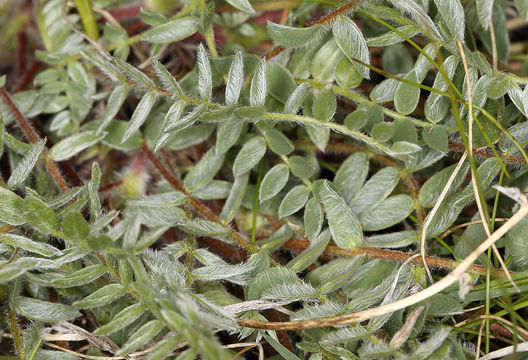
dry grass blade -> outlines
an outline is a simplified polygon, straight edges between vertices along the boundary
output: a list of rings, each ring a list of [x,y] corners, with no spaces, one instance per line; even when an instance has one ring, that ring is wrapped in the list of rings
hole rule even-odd
[[[440,238],[443,239],[450,235],[451,234],[458,229],[466,227],[471,225],[478,224],[482,222],[482,219],[477,219],[477,220],[466,222],[452,227],[440,235]],[[495,222],[502,222],[507,221],[507,218],[495,218]]]
[[[527,338],[528,338],[528,330],[525,329],[516,325],[510,321],[498,316],[494,315],[481,315],[480,318],[485,319],[490,319],[498,321],[503,323],[511,328],[515,328],[518,332],[522,334],[522,337]]]
[[[506,347],[499,350],[494,351],[480,358],[480,360],[488,360],[507,357],[505,356],[513,354],[520,352],[524,352],[528,351],[528,342],[524,342],[519,344]]]
[[[454,270],[439,281],[433,284],[427,288],[415,294],[386,305],[381,306],[363,311],[328,318],[314,319],[302,321],[278,322],[267,322],[253,321],[242,319],[236,319],[241,326],[264,329],[275,330],[296,330],[332,326],[343,325],[367,320],[373,317],[393,312],[407,307],[420,302],[444,290],[457,281],[478,257],[503,236],[514,226],[528,214],[528,201],[524,198],[524,203],[516,213],[504,224],[499,228],[484,241],[459,264]]]
[[[407,340],[411,333],[415,325],[418,318],[423,311],[425,307],[421,306],[412,311],[408,316],[404,324],[400,330],[398,330],[391,340],[390,345],[398,348]]]
[[[464,153],[458,163],[455,169],[449,178],[437,200],[433,208],[427,217],[423,225],[421,234],[420,245],[420,251],[425,267],[427,273],[430,281],[432,284],[434,281],[432,275],[427,265],[426,258],[426,251],[425,247],[427,234],[427,229],[433,218],[447,194],[466,158],[468,154]]]
[[[464,50],[461,42],[458,40],[458,44],[466,76],[467,91],[468,97],[468,142],[469,146],[468,153],[472,154],[473,148],[473,108],[471,83]],[[475,174],[472,169],[471,181],[480,217],[483,220],[482,223],[487,236],[490,237],[490,230],[487,221],[483,221],[486,217],[484,211],[483,212],[482,200],[479,195],[477,182]],[[513,287],[520,293],[520,290],[513,280],[501,255],[496,246],[493,243],[492,248],[500,264]]]
[[[229,349],[234,348],[245,347],[245,348],[233,356],[233,360],[234,359],[241,355],[245,352],[255,347],[257,347],[259,351],[259,360],[263,360],[265,359],[264,354],[264,350],[261,344],[257,342],[253,343],[254,342],[241,342],[243,343],[238,343],[226,345],[224,347]]]

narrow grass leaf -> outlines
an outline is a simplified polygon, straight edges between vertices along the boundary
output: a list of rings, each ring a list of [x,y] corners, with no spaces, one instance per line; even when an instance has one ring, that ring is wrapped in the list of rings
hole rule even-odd
[[[270,345],[286,360],[302,360],[290,351],[286,348],[278,341],[274,338],[266,334],[263,334],[263,336]]]

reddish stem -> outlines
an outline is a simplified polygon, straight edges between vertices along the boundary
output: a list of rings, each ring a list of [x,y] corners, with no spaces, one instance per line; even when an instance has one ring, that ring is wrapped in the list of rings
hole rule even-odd
[[[500,158],[506,163],[511,164],[522,165],[526,165],[526,160],[521,156],[511,155],[507,154],[499,153]],[[473,150],[473,155],[483,158],[488,158],[495,157],[493,151],[487,148],[477,148]],[[465,148],[463,144],[455,141],[449,141],[449,150],[457,152],[466,152]]]
[[[258,252],[258,247],[257,247],[249,242],[240,234],[227,225],[223,224],[217,215],[199,200],[190,194],[179,182],[161,162],[147,145],[143,143],[142,148],[150,162],[154,165],[169,184],[175,189],[183,193],[191,205],[205,218],[210,221],[217,223],[230,230],[230,235],[237,243],[253,253]]]
[[[26,71],[20,82],[16,87],[13,92],[16,93],[20,91],[25,89],[27,85],[31,80],[39,69],[42,63],[42,62],[38,61],[34,61],[28,71]]]
[[[8,93],[4,88],[0,88],[0,96],[6,105],[10,112],[14,115],[17,122],[22,129],[25,135],[31,143],[37,143],[41,140],[33,127],[21,112]],[[68,186],[56,164],[47,156],[48,154],[47,149],[43,149],[44,157],[44,162],[47,169],[61,192],[65,192],[69,190],[69,186]]]
[[[415,254],[400,251],[375,248],[369,248],[361,247],[354,249],[342,249],[335,245],[331,244],[325,248],[325,253],[334,255],[349,256],[358,256],[363,255],[369,258],[383,259],[393,261],[403,262],[407,260]],[[433,267],[452,270],[459,264],[457,261],[435,257],[428,256],[426,259],[427,264]],[[310,246],[310,242],[302,239],[291,239],[283,245],[283,248],[292,249],[305,249]],[[486,267],[479,265],[471,265],[468,269],[468,271],[479,274],[486,274]],[[421,257],[416,257],[409,262],[420,265],[424,265]],[[504,276],[505,274],[503,270],[497,269],[492,269],[492,272],[497,276]]]

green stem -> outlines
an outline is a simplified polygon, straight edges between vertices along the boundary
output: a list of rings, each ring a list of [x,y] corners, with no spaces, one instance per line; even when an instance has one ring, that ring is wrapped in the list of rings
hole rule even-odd
[[[254,204],[253,208],[252,227],[252,232],[251,243],[255,245],[256,239],[256,235],[257,221],[259,202],[260,188],[263,175],[263,167],[264,163],[265,162],[261,161],[258,168],[257,180],[255,192]]]
[[[408,116],[399,113],[386,107],[382,107],[384,114],[394,119],[404,119],[409,120],[415,125],[424,128],[430,128],[438,126],[443,127],[448,131],[456,131],[456,127],[453,127],[439,124],[435,124]],[[371,103],[376,104],[376,102],[368,99],[359,93],[353,90],[348,89],[334,85],[332,85],[332,89],[335,93],[345,97],[357,103]],[[328,85],[317,81],[313,80],[308,80],[309,84],[314,87],[322,88]]]
[[[212,27],[211,27],[206,31],[205,35],[206,41],[210,51],[213,58],[218,58],[219,56],[215,43],[213,29],[212,31]]]
[[[13,338],[14,344],[20,360],[24,360],[26,359],[23,347],[23,343],[20,329],[18,323],[16,315],[12,307],[11,294],[10,294],[13,290],[13,286],[12,284],[8,286],[8,290],[9,298],[7,302],[8,321],[11,331]]]
[[[407,84],[415,86],[420,88],[446,97],[452,101],[463,104],[467,107],[469,107],[468,103],[465,99],[456,97],[452,92],[454,88],[448,87],[448,92],[441,91],[428,86],[405,79],[386,72],[376,67],[354,58],[351,58],[351,60],[360,64],[381,75]],[[528,164],[528,155],[518,142],[505,127],[486,110],[473,104],[473,109],[478,110],[505,134],[514,144],[521,153],[527,162]],[[455,88],[457,93],[459,91]],[[456,105],[455,107],[452,109],[456,109]],[[474,114],[472,118],[475,118]]]
[[[91,4],[91,0],[73,0],[76,6],[82,21],[85,30],[87,35],[94,40],[98,40],[99,36],[97,26]]]
[[[472,151],[469,151],[470,147],[469,141],[463,120],[461,119],[456,100],[452,97],[450,97],[451,103],[452,113],[454,117],[463,143],[466,149],[467,157],[471,169],[472,175],[475,179],[477,190],[475,197],[480,199],[481,204],[483,213],[485,218],[480,220],[486,221],[489,229],[490,224],[490,220],[488,208],[485,198],[484,193],[481,182],[478,175],[476,163],[475,163]],[[451,88],[447,89],[451,92]]]
[[[189,250],[186,255],[187,265],[186,284],[187,289],[191,286],[192,282],[192,274],[193,268],[194,256],[196,245],[196,240],[194,235],[189,234],[187,237],[188,238]]]
[[[492,265],[491,262],[492,252],[490,247],[487,252],[486,269],[486,276],[485,299],[485,314],[490,316],[491,298],[490,294],[491,280],[491,269]],[[497,189],[495,196],[490,227],[490,232],[494,232],[495,221],[500,193]],[[490,319],[485,319],[485,326],[486,330],[485,335],[485,349],[486,353],[489,353],[490,347]],[[503,185],[502,184],[504,177],[504,171],[502,171],[499,178],[499,185]]]
[[[463,98],[462,94],[461,94],[447,74],[443,68],[439,65],[418,45],[402,32],[397,29],[386,22],[378,18],[367,13],[361,11],[357,12],[385,26],[402,37],[412,46],[420,52],[440,73],[444,78],[449,85],[454,90],[458,97]]]

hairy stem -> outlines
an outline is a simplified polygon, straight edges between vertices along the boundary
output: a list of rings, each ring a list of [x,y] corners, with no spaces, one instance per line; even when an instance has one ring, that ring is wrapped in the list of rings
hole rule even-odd
[[[82,21],[86,33],[90,38],[94,40],[98,40],[99,36],[97,28],[97,25],[95,21],[94,14],[92,9],[91,0],[74,0],[76,6]]]
[[[4,88],[0,88],[0,97],[6,105],[9,110],[14,116],[17,122],[30,142],[34,144],[39,142],[41,140],[33,127],[21,112],[16,105],[9,94]],[[46,167],[60,191],[65,192],[69,190],[69,187],[61,173],[55,162],[48,157],[48,152],[46,148],[42,149],[44,155],[43,159]]]
[[[326,254],[346,256],[359,256],[363,255],[369,258],[381,259],[400,262],[403,262],[414,256],[415,254],[394,250],[383,249],[379,248],[361,247],[354,249],[342,249],[335,245],[331,244],[324,249]],[[460,263],[459,261],[430,256],[426,256],[426,260],[427,264],[433,267],[441,269],[452,270],[456,268]],[[298,250],[303,250],[311,245],[308,240],[298,239],[291,239],[283,245],[283,248]],[[480,275],[486,275],[486,267],[481,265],[473,265],[468,268],[468,271]],[[409,262],[419,265],[424,265],[421,257],[415,257]],[[492,273],[497,276],[505,276],[505,272],[500,269],[491,269]]]
[[[7,303],[8,320],[12,335],[13,336],[14,344],[20,360],[26,360],[24,352],[22,338],[16,314],[12,306],[10,298]],[[8,285],[8,294],[12,289],[13,285]]]
[[[219,224],[225,228],[230,229],[230,236],[241,246],[252,253],[255,253],[259,251],[258,247],[248,241],[240,234],[229,226],[222,223],[217,215],[200,201],[189,193],[157,158],[150,148],[146,144],[142,144],[142,148],[150,162],[153,164],[167,182],[175,189],[183,193],[189,202],[202,216],[208,220]]]

